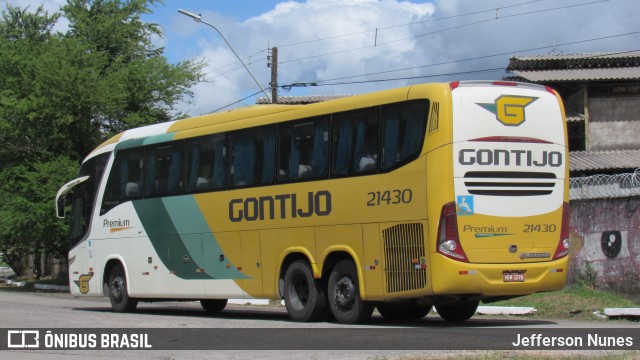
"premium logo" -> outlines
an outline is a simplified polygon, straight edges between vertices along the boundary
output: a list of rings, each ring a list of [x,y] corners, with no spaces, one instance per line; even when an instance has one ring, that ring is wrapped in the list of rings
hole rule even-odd
[[[125,219],[111,220],[105,218],[103,221],[103,228],[108,228],[111,234],[112,233],[118,232],[134,228],[130,225],[130,220]]]
[[[525,121],[525,108],[539,98],[535,97],[531,97],[510,95],[502,95],[496,99],[494,103],[478,103],[476,104],[496,115],[496,119],[506,126],[518,126]]]

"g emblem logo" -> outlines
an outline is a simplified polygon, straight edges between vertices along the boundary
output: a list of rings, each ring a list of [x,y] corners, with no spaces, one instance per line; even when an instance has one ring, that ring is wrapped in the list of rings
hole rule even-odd
[[[535,97],[531,97],[510,95],[503,95],[495,100],[495,103],[478,103],[476,104],[496,115],[496,119],[506,126],[518,126],[525,121],[525,107],[529,105],[539,98]]]
[[[93,276],[93,274],[84,274],[80,276],[78,281],[74,281],[79,288],[79,291],[83,294],[87,294],[89,291],[89,282],[90,280]]]

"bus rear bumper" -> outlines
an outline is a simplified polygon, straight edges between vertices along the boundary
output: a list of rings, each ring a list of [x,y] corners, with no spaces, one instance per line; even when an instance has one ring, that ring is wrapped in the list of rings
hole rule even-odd
[[[543,291],[559,290],[565,287],[567,277],[568,257],[553,261],[528,263],[485,264],[460,262],[445,257],[439,254],[432,254],[432,287],[434,295],[475,294],[483,298],[526,295]],[[513,274],[524,274],[522,276]]]

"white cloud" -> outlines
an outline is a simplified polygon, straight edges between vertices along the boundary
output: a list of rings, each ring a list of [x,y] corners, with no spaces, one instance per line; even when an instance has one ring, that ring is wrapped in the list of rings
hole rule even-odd
[[[309,0],[305,2],[286,2],[277,4],[273,10],[233,25],[218,15],[216,26],[223,31],[231,44],[242,56],[259,52],[257,58],[266,57],[268,46],[279,46],[279,80],[280,84],[330,79],[392,68],[410,66],[421,53],[418,40],[398,41],[387,45],[374,47],[377,40],[378,44],[411,37],[421,26],[405,26],[390,28],[393,26],[426,20],[435,10],[434,4],[391,0]],[[237,99],[260,90],[243,68],[224,75],[230,83],[219,85],[220,75],[213,84],[207,84],[210,93],[205,101],[196,100],[189,110],[195,115],[217,106],[223,106],[221,99],[231,97]],[[251,66],[252,71],[266,88],[270,75],[265,59]],[[208,49],[214,46],[221,54],[227,48],[225,44],[215,39],[209,34],[205,34],[207,42],[198,42],[198,47],[205,53],[211,54]],[[346,92],[373,90],[375,86],[365,85],[359,88],[349,88]],[[203,14],[203,20],[210,19],[215,18],[214,14]],[[290,46],[286,45],[313,40],[327,39]],[[224,64],[223,60],[217,59],[215,63]],[[324,89],[324,92],[333,93],[332,89]],[[211,96],[223,92],[225,96]],[[330,56],[322,56],[328,53],[336,53]],[[213,57],[207,57],[208,61],[213,61]],[[306,60],[295,59],[312,57]],[[213,98],[216,104],[212,105]]]
[[[278,2],[270,10],[241,22],[232,14],[215,12],[212,4],[210,10],[200,10],[203,20],[215,25],[242,57],[253,55],[248,62],[251,70],[263,86],[267,87],[270,80],[270,69],[266,67],[267,47],[279,46],[279,84],[319,81],[345,78],[341,82],[367,81],[381,79],[426,76],[418,79],[296,89],[280,95],[359,93],[423,82],[475,78],[496,79],[503,75],[501,71],[474,75],[428,76],[494,68],[506,68],[510,56],[517,54],[544,54],[550,52],[554,43],[560,46],[555,50],[570,53],[636,50],[640,34],[591,41],[584,40],[637,31],[637,0],[617,0],[589,3],[567,0],[516,1],[512,0],[351,0],[299,0]],[[240,64],[235,62],[236,58],[215,31],[176,12],[184,4],[177,0],[167,0],[168,20],[158,20],[164,27],[166,38],[154,42],[165,46],[167,56],[173,61],[198,58],[207,60],[207,82],[194,87],[195,96],[190,104],[180,104],[179,110],[196,115],[208,112],[241,99],[260,90]],[[65,0],[48,0],[43,2],[48,11],[56,11]],[[7,0],[12,4],[37,6],[30,0]],[[250,98],[239,105],[252,104],[256,98]]]

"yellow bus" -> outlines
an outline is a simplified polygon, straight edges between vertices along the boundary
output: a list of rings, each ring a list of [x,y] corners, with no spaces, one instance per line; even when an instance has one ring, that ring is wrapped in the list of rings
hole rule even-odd
[[[261,105],[128,130],[99,145],[83,162],[78,177],[61,187],[56,198],[58,217],[64,217],[65,197],[71,204],[69,271],[72,295],[102,296],[107,293],[116,312],[135,311],[138,301],[199,300],[206,311],[221,312],[230,298],[283,299],[289,316],[295,321],[319,321],[331,316],[341,323],[367,322],[375,308],[386,319],[419,319],[433,308],[447,321],[465,321],[475,314],[478,304],[563,288],[566,283],[568,256],[568,159],[564,110],[559,97],[551,88],[522,83],[469,81],[418,85],[306,105]]]

